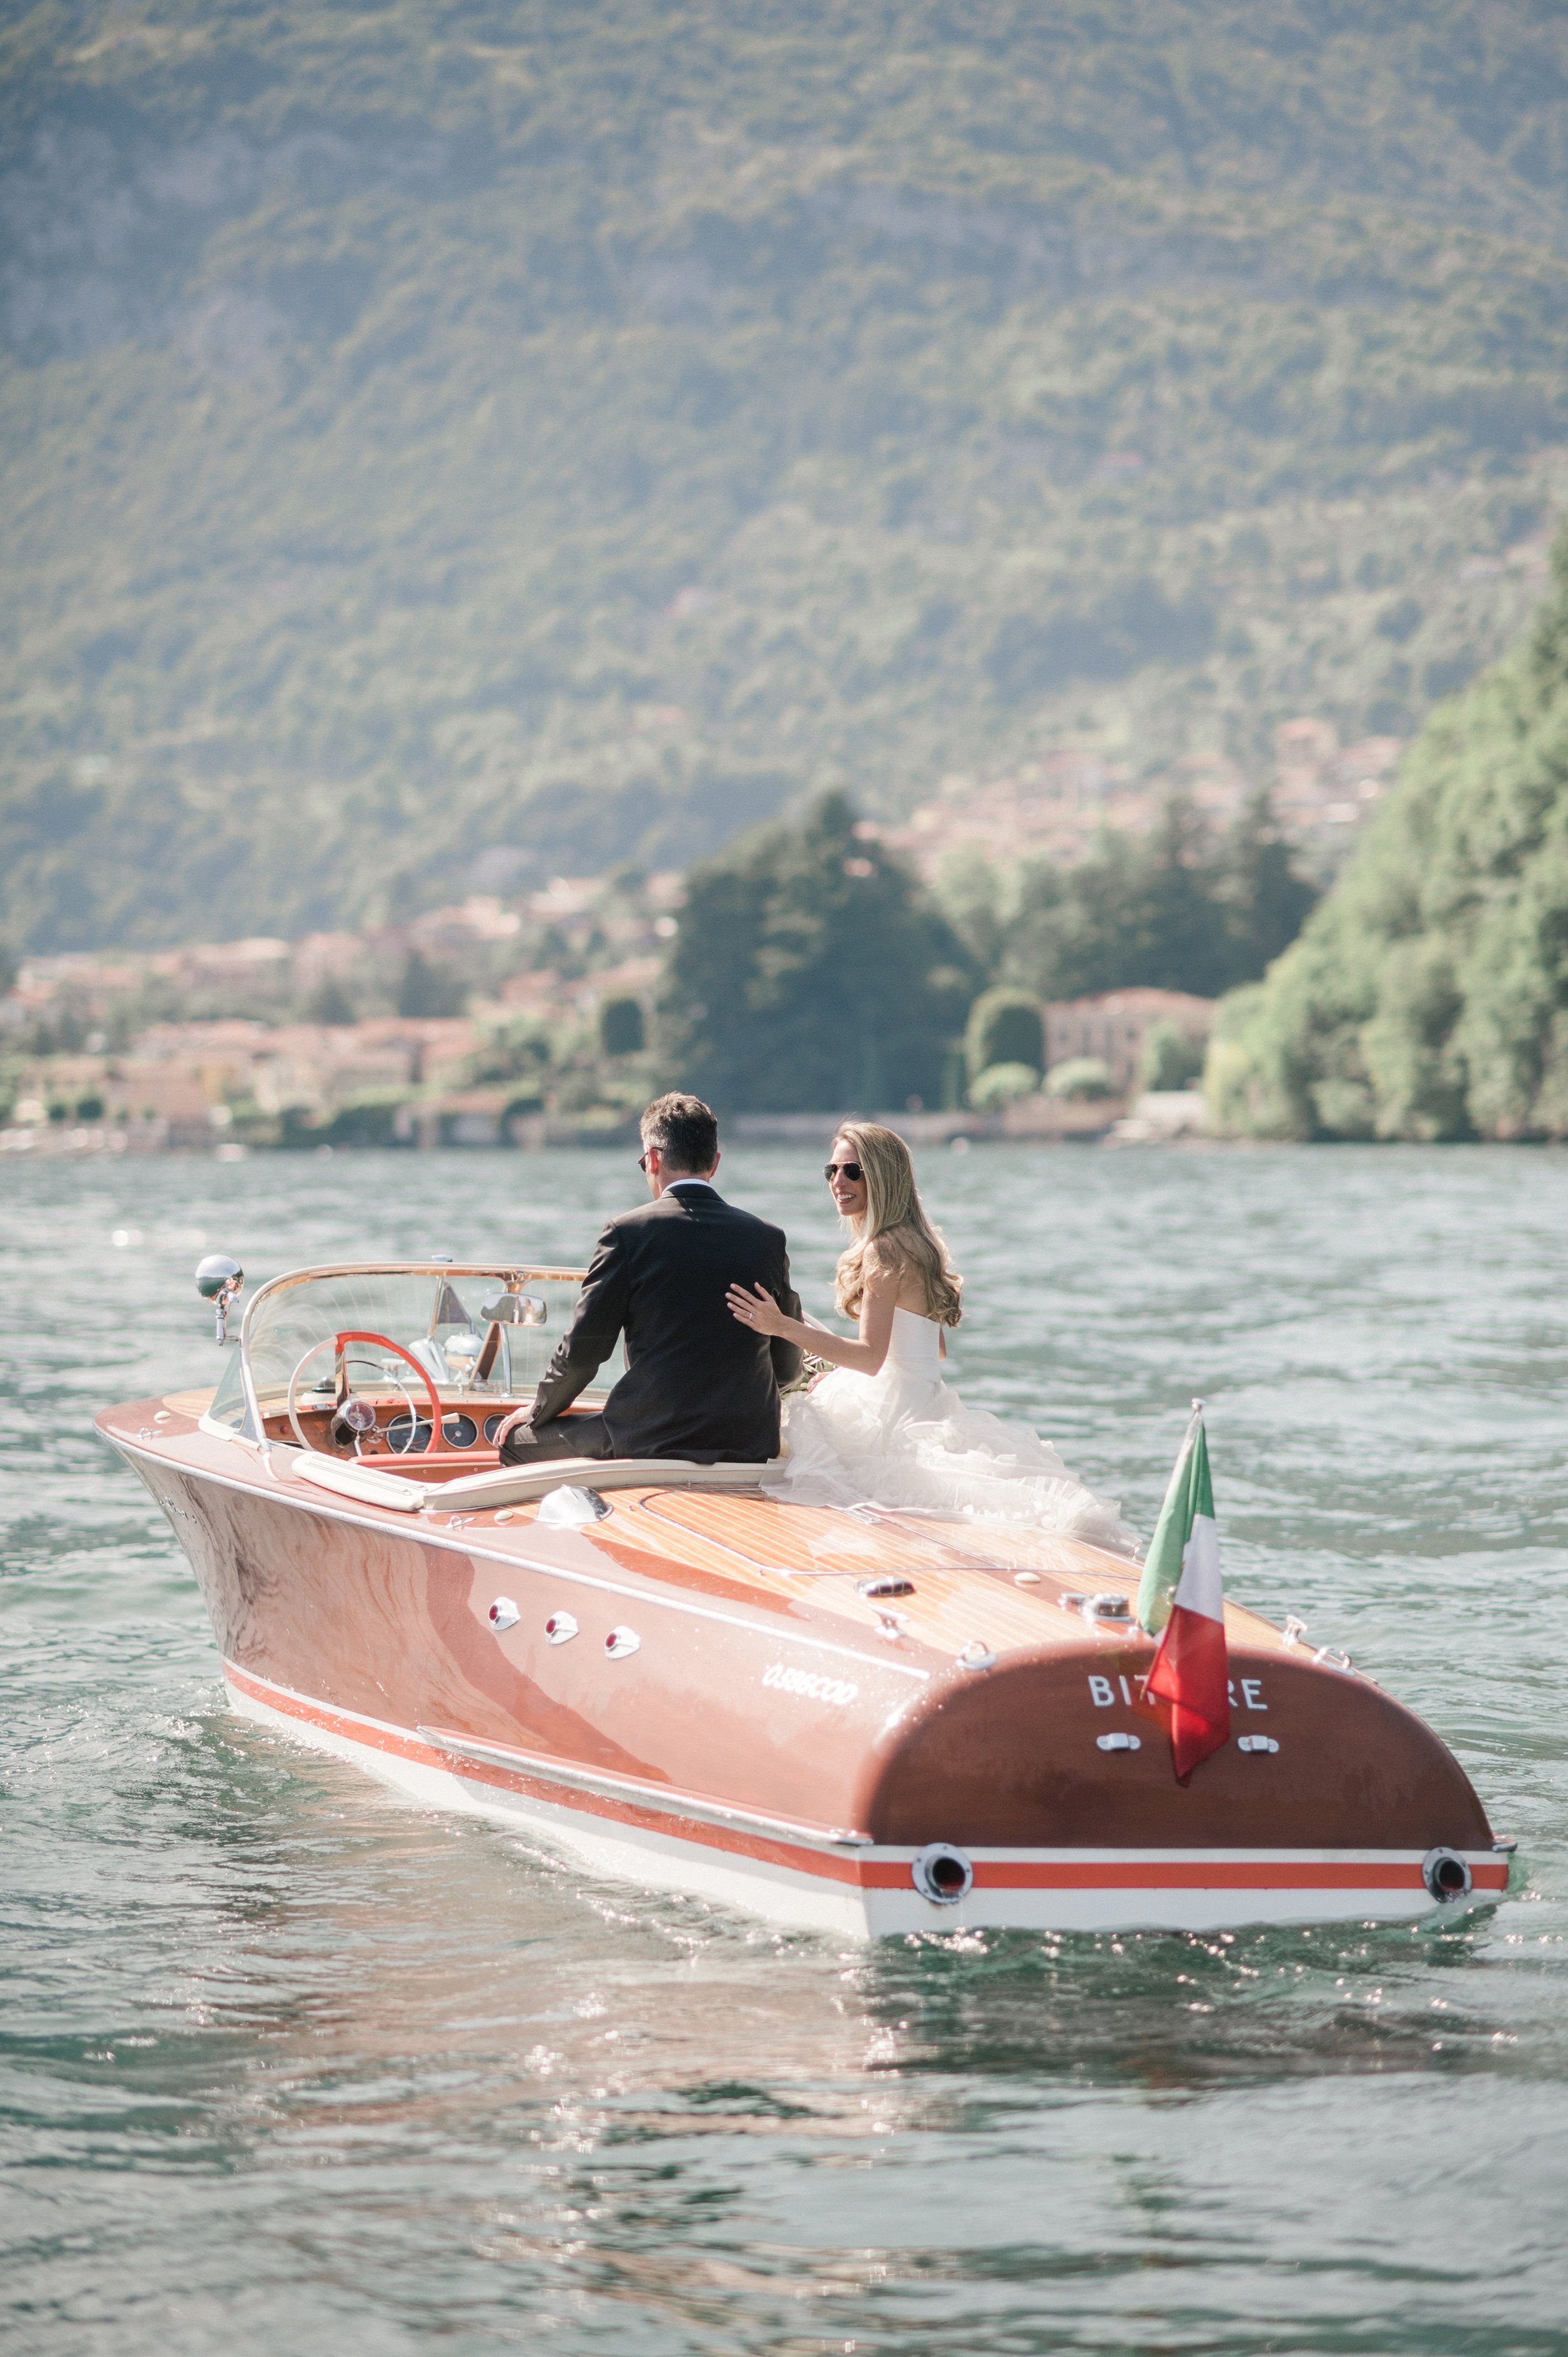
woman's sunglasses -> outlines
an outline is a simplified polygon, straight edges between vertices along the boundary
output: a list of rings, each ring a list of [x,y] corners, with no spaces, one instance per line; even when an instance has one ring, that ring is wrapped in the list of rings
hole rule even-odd
[[[847,1161],[841,1164],[830,1162],[824,1166],[823,1176],[830,1184],[837,1175],[841,1175],[852,1183],[860,1183],[864,1175],[862,1167],[858,1162]]]

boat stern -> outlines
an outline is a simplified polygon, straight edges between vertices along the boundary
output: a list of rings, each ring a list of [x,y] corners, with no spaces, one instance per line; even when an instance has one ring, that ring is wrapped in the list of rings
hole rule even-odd
[[[875,1846],[862,1859],[870,1926],[876,1932],[1003,1923],[1056,1929],[1216,1928],[1250,1922],[1398,1919],[1501,1897],[1509,1867],[1466,1773],[1433,1730],[1363,1676],[1283,1649],[1231,1650],[1231,1738],[1180,1784],[1174,1772],[1166,1707],[1144,1696],[1151,1648],[1140,1640],[1020,1657],[933,1685],[898,1717],[869,1761],[855,1815]]]

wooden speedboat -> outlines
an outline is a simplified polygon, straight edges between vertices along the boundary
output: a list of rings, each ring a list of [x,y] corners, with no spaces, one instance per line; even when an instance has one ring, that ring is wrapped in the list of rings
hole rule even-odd
[[[1502,1893],[1509,1863],[1463,1770],[1434,1733],[1345,1661],[1231,1604],[1226,1610],[1234,1712],[1231,1741],[1177,1786],[1164,1708],[1141,1692],[1154,1649],[1130,1618],[1139,1571],[1131,1560],[1058,1535],[880,1506],[808,1508],[767,1497],[756,1466],[586,1461],[501,1469],[492,1438],[508,1407],[528,1400],[575,1295],[575,1271],[437,1263],[315,1269],[276,1278],[254,1293],[218,1386],[105,1410],[98,1426],[163,1506],[203,1588],[236,1708],[357,1764],[422,1803],[483,1811],[619,1878],[727,1902],[784,1922],[860,1935],[999,1925],[1098,1929],[1406,1917]],[[222,1315],[241,1279],[229,1263],[203,1265]]]

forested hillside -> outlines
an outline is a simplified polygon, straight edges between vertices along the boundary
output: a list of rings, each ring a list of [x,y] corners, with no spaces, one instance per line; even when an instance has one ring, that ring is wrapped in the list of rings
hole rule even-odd
[[[777,823],[754,830],[690,872],[660,992],[660,1045],[670,1071],[725,1111],[810,1111],[832,1104],[958,1103],[965,1089],[963,1032],[974,1029],[976,998],[1017,1000],[1029,1011],[1031,1092],[1044,1069],[1041,1004],[1130,984],[1210,996],[1262,972],[1297,932],[1315,895],[1291,870],[1287,851],[1255,804],[1217,840],[1176,801],[1148,839],[1106,833],[1090,856],[1065,872],[1047,861],[1025,861],[1005,879],[981,859],[955,862],[939,895],[924,891],[843,796],[826,794],[795,828]],[[979,1080],[987,1061],[970,1055],[968,1079]]]
[[[1522,0],[1109,0],[1093,9],[1039,0],[50,0],[0,27],[0,931],[33,948],[299,930],[405,913],[459,893],[629,860],[675,866],[825,789],[894,815],[954,771],[983,778],[1069,740],[1146,777],[1228,752],[1261,782],[1275,723],[1299,711],[1398,737],[1517,632],[1533,596],[1521,552],[1568,493],[1568,69],[1560,9]]]
[[[1415,1138],[1568,1136],[1568,533],[1554,551],[1554,590],[1524,642],[1487,677],[1434,716],[1337,886],[1261,985],[1235,994],[1223,1011],[1222,1038],[1211,1052],[1209,1091],[1228,1127],[1262,1134]]]

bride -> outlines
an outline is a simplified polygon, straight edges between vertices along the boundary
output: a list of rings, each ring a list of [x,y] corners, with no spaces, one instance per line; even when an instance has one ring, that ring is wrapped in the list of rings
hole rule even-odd
[[[940,1377],[946,1329],[960,1323],[961,1280],[920,1202],[908,1148],[895,1131],[855,1121],[838,1131],[824,1174],[853,1239],[838,1263],[835,1305],[841,1315],[858,1319],[858,1335],[849,1340],[811,1320],[791,1319],[763,1289],[729,1288],[732,1314],[759,1335],[781,1336],[835,1366],[811,1388],[784,1401],[783,1455],[764,1479],[769,1491],[804,1503],[916,1506],[1018,1522],[1126,1550],[1132,1543],[1114,1503],[1101,1501],[1070,1474],[1051,1447],[1029,1428],[966,1407]]]

